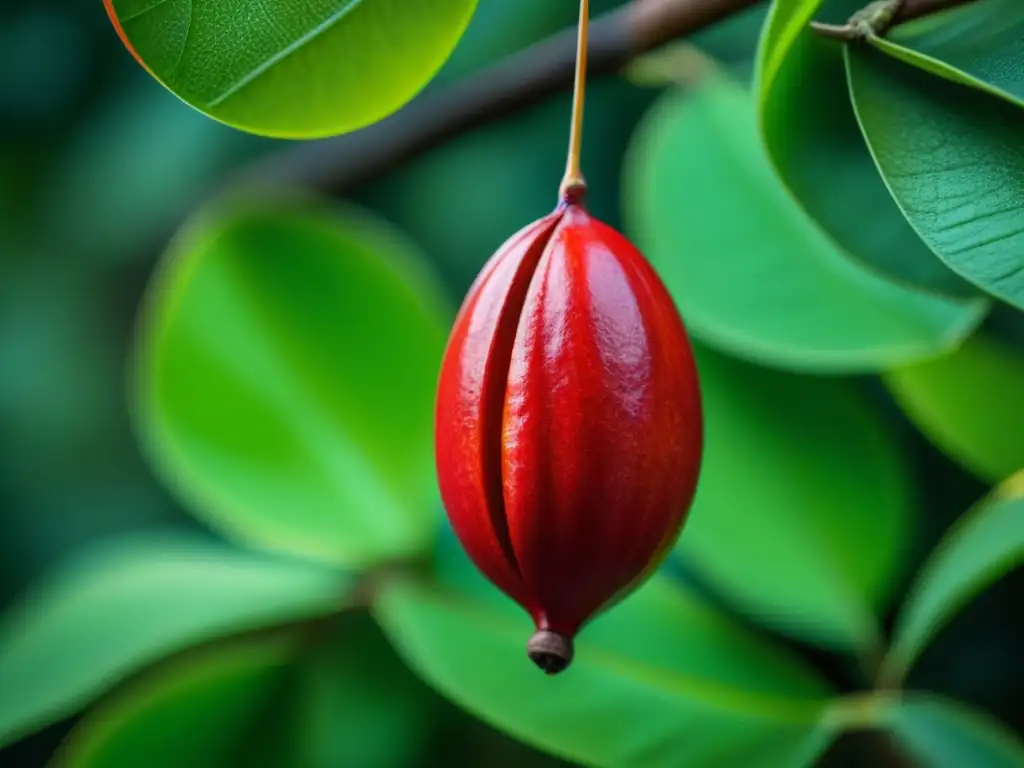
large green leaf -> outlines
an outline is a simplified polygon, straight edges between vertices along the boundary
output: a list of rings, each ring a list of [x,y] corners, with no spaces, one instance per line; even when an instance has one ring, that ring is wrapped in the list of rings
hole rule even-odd
[[[789,16],[784,12],[792,3],[779,5],[761,43],[759,90],[759,124],[773,165],[784,183],[811,217],[820,224],[847,256],[896,281],[954,297],[972,296],[977,292],[942,264],[915,232],[891,200],[863,142],[845,89],[841,47],[813,32],[804,22],[798,28],[794,23],[810,15],[820,3],[825,18],[844,18],[865,4],[862,0],[828,0],[804,3]],[[776,27],[789,31],[772,35]]]
[[[295,641],[277,638],[247,645],[207,650],[202,656],[175,664],[135,683],[82,720],[60,751],[55,762],[67,768],[125,768],[130,765],[151,768],[216,768],[248,764],[235,759],[244,743],[260,740],[264,735],[259,728],[259,718],[274,703],[287,675],[289,661],[300,651]]]
[[[366,613],[352,613],[328,634],[234,643],[180,659],[136,681],[108,702],[103,702],[79,723],[63,752],[70,766],[154,766],[258,766],[300,768],[335,768],[344,767],[403,768],[422,764],[425,741],[430,736],[436,697],[402,665]]]
[[[217,120],[248,131],[281,137],[308,138],[352,131],[383,118],[412,98],[445,62],[469,21],[477,0],[317,0],[299,3],[275,0],[103,0],[125,43],[152,75],[183,100]]]
[[[907,414],[925,434],[952,457],[982,478],[992,481],[999,480],[1024,467],[1024,354],[1018,349],[982,334],[976,334],[951,354],[884,374],[884,381]]]
[[[228,532],[263,545],[354,566],[421,551],[430,542],[436,518],[432,437],[433,391],[444,343],[445,318],[427,275],[420,272],[406,245],[380,225],[352,212],[343,214],[287,203],[267,203],[199,219],[177,240],[153,287],[143,324],[138,366],[139,420],[144,447],[156,467],[196,514]]]
[[[977,0],[964,6],[896,27],[884,38],[874,37],[869,41],[885,53],[947,79],[986,91],[1024,106],[1024,49],[1020,46],[1024,36],[1024,19],[1018,0]]]
[[[263,737],[250,742],[242,765],[286,766],[290,768],[402,768],[423,765],[423,752],[435,722],[439,699],[399,660],[367,613],[346,615],[340,627],[329,637],[318,640],[291,669],[274,702],[261,719]]]
[[[797,376],[758,368],[697,348],[704,403],[706,443],[701,482],[677,551],[726,596],[773,627],[830,646],[872,654],[879,639],[876,612],[888,596],[908,548],[912,511],[906,474],[900,451],[881,416],[851,381]]]
[[[931,639],[971,598],[1009,571],[1024,564],[1024,470],[1017,478],[969,511],[945,537],[924,567],[897,621],[894,640],[886,665],[886,678],[892,681],[900,680]]]
[[[1009,728],[962,705],[936,697],[918,694],[909,694],[894,701],[880,713],[878,725],[886,728],[898,739],[899,743],[917,762],[923,768],[1021,768],[1024,764],[1024,743]]]
[[[570,669],[557,678],[544,677],[527,659],[524,645],[533,628],[526,616],[470,572],[454,588],[407,581],[388,582],[378,597],[374,611],[398,652],[432,685],[483,720],[531,744],[589,766],[711,766],[734,765],[785,766],[811,765],[831,736],[818,722],[827,690],[811,672],[791,658],[727,620],[682,587],[660,576],[585,629],[577,641],[576,659]]]
[[[918,233],[950,268],[982,288],[1020,308],[1024,308],[1024,150],[1019,139],[1024,133],[1024,112],[1016,104],[930,74],[864,46],[850,46],[845,50],[850,91],[862,132],[893,198]]]
[[[720,78],[712,78],[687,95],[670,94],[654,107],[639,131],[627,165],[626,214],[633,233],[666,282],[694,334],[703,341],[735,355],[790,369],[829,372],[873,371],[928,357],[955,346],[975,326],[985,308],[981,302],[958,304],[901,287],[866,272],[845,258],[804,215],[780,187],[758,143],[751,100],[739,87]]]
[[[329,614],[344,605],[349,579],[329,570],[306,564],[280,560],[189,539],[146,537],[109,544],[61,571],[5,615],[0,630],[0,742],[7,743],[74,712],[130,674],[164,656],[209,639]]]

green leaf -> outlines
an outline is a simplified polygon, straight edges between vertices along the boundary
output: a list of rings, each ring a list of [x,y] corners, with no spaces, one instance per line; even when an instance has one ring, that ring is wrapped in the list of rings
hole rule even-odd
[[[368,766],[375,768],[404,768],[419,765],[434,722],[437,698],[403,666],[366,613],[346,614],[328,636],[318,634],[236,642],[178,659],[143,677],[87,715],[76,728],[63,752],[68,766],[154,766],[287,766],[291,768],[328,768]]]
[[[755,74],[756,88],[760,98],[770,89],[791,47],[800,34],[809,23],[823,0],[773,0],[759,41]]]
[[[152,75],[184,101],[213,118],[243,130],[280,137],[311,138],[352,131],[386,117],[415,96],[445,62],[472,16],[477,0],[320,0],[298,3],[273,0],[103,0],[125,42]]]
[[[882,377],[896,400],[919,429],[953,458],[981,478],[991,481],[999,480],[1024,466],[1024,352],[983,334],[976,334],[952,353],[929,361],[889,372]]]
[[[0,722],[0,744],[5,744],[69,715],[129,675],[164,656],[212,638],[313,618],[338,610],[344,603],[349,579],[327,569],[258,555],[185,538],[128,538],[103,547],[61,571],[4,616],[0,629]]]
[[[879,413],[851,381],[798,376],[758,368],[697,348],[704,403],[706,442],[701,482],[677,551],[728,598],[772,627],[832,647],[872,654],[880,641],[876,610],[884,605],[907,551],[912,518],[908,479],[898,446]]]
[[[437,493],[433,462],[433,394],[445,338],[446,320],[431,281],[422,273],[408,247],[382,225],[359,215],[282,202],[257,204],[199,219],[178,239],[150,291],[150,303],[142,327],[138,372],[138,418],[143,444],[153,464],[194,513],[227,532],[269,547],[357,567],[388,558],[418,553],[429,544],[434,531]]]
[[[962,705],[932,696],[917,694],[907,694],[882,712],[880,725],[887,728],[907,751],[925,768],[1020,768],[1024,765],[1024,744],[1009,728]]]
[[[56,763],[64,768],[121,768],[144,765],[148,768],[221,768],[228,765],[245,765],[232,759],[241,745],[262,735],[255,727],[261,714],[272,704],[286,677],[289,661],[299,652],[295,641],[276,639],[243,646],[209,649],[198,658],[180,662],[138,681],[87,716],[76,728],[58,754]]]
[[[287,766],[291,768],[361,768],[400,768],[423,765],[423,755],[434,726],[439,700],[396,656],[367,613],[346,614],[342,626],[327,639],[320,641],[288,671],[288,678],[260,720],[262,737],[249,740],[241,765]]]
[[[579,637],[573,666],[557,678],[544,677],[527,659],[524,648],[533,625],[521,611],[510,612],[507,599],[482,595],[476,586],[467,591],[402,580],[386,584],[374,605],[375,614],[401,656],[434,687],[480,718],[523,741],[588,766],[718,766],[727,765],[810,766],[829,741],[831,733],[817,725],[827,691],[822,682],[797,661],[719,615],[682,587],[657,576],[637,593],[592,623]]]
[[[894,641],[886,665],[886,679],[897,681],[901,679],[928,643],[955,614],[977,594],[1008,572],[1024,564],[1024,471],[999,492],[981,502],[961,518],[939,545],[922,570],[896,624]]]
[[[958,304],[897,286],[864,271],[844,257],[803,214],[780,187],[757,140],[751,99],[736,85],[713,78],[688,95],[669,94],[653,108],[638,131],[627,164],[626,214],[630,229],[667,284],[695,337],[730,354],[789,369],[825,372],[867,372],[926,358],[951,348],[973,329],[985,309],[983,302]]]
[[[977,0],[966,5],[938,14],[926,16],[913,22],[896,27],[884,38],[871,38],[870,42],[881,51],[927,71],[955,82],[982,90],[1024,106],[1024,50],[1020,47],[1024,35],[1024,14],[1020,13],[1018,0]]]
[[[1024,156],[1019,137],[1024,134],[1024,113],[1014,104],[918,70],[868,47],[847,46],[846,59],[850,91],[861,127],[879,170],[901,211],[919,234],[949,267],[986,291],[1020,308],[1024,308]]]
[[[892,202],[864,144],[844,84],[844,76],[841,46],[816,34],[805,23],[789,30],[774,44],[762,42],[759,117],[760,126],[773,167],[804,210],[830,235],[844,255],[899,283],[958,298],[976,295],[977,291],[951,271],[928,248]],[[865,4],[863,0],[837,0],[824,3],[827,18],[845,18]],[[795,18],[802,19],[815,10],[809,4]]]

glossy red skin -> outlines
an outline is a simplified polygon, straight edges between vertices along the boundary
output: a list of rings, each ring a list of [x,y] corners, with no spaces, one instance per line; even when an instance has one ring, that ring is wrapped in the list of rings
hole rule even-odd
[[[679,535],[696,488],[702,448],[702,424],[698,378],[686,331],[670,296],[650,265],[629,241],[576,204],[563,204],[557,211],[519,231],[491,258],[470,290],[456,320],[442,366],[436,410],[436,454],[440,490],[451,524],[470,557],[487,577],[530,613],[538,627],[572,638],[589,618],[637,587],[655,570]]]

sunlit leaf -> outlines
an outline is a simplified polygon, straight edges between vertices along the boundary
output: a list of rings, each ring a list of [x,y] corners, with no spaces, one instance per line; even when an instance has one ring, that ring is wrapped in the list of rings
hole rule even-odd
[[[850,261],[811,223],[780,187],[758,143],[751,100],[737,85],[711,77],[701,88],[684,95],[670,94],[654,107],[638,134],[627,167],[626,211],[629,229],[666,282],[692,332],[704,342],[738,356],[790,369],[827,372],[873,371],[934,355],[956,345],[976,324],[984,310],[982,303],[958,304],[897,286],[863,270]]]
[[[526,659],[525,643],[533,628],[527,617],[501,596],[487,597],[488,588],[454,588],[406,581],[390,582],[379,596],[374,611],[393,644],[410,665],[441,692],[487,722],[528,743],[589,766],[717,766],[728,765],[811,766],[832,735],[817,722],[828,690],[814,675],[795,660],[722,617],[682,587],[657,577],[629,599],[594,621],[578,638],[574,664],[557,678],[547,678]]]
[[[320,0],[298,3],[281,0],[103,0],[109,15],[126,45],[151,74],[184,101],[220,121],[251,132],[282,137],[305,138],[348,132],[379,120],[409,101],[430,79],[448,57],[473,14],[477,0]]]
[[[1024,309],[1024,150],[1019,137],[1024,134],[1024,112],[1016,104],[926,73],[868,47],[852,46],[845,49],[850,91],[863,134],[892,196],[921,237],[951,269],[992,294]]]
[[[204,542],[160,536],[132,538],[102,547],[57,573],[4,615],[0,630],[0,741],[5,744],[70,714],[144,666],[196,643],[245,631],[318,617],[343,607],[350,580],[330,570],[311,565],[267,557]]]
[[[1024,485],[1020,485],[1024,474],[1024,470],[1020,476],[990,498],[984,500],[966,514],[945,537],[924,567],[897,621],[894,640],[886,666],[886,678],[897,680],[902,677],[928,643],[957,612],[978,593],[1011,570],[1024,564]]]
[[[1018,349],[982,334],[977,334],[952,353],[935,359],[889,372],[882,378],[907,414],[926,435],[953,458],[982,478],[992,481],[999,480],[1024,467],[1024,354]]]
[[[841,46],[816,34],[802,21],[812,14],[817,18],[842,20],[864,5],[863,0],[821,0],[817,2],[779,3],[761,48],[759,87],[759,123],[773,167],[799,203],[842,249],[842,254],[895,281],[956,298],[976,295],[977,291],[943,264],[919,237],[889,196],[860,134],[846,89]],[[774,28],[787,30],[771,37]],[[787,14],[785,9],[800,6]]]
[[[156,468],[195,514],[230,533],[265,546],[353,566],[417,552],[429,544],[436,516],[432,436],[433,396],[445,335],[446,319],[434,288],[405,244],[381,224],[353,212],[342,213],[291,203],[266,203],[200,217],[177,241],[151,289],[140,342],[137,410],[143,445]]]

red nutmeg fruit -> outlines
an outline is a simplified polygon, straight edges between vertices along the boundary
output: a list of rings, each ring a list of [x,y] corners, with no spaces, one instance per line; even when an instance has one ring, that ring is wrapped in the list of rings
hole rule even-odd
[[[520,230],[496,252],[473,284],[455,321],[442,365],[436,409],[436,459],[441,496],[455,533],[479,570],[530,614],[538,631],[528,642],[528,654],[548,675],[560,672],[572,661],[574,636],[588,620],[640,586],[667,555],[681,531],[696,489],[702,450],[702,422],[698,378],[687,334],[673,301],[651,265],[623,235],[589,215],[580,203],[567,200],[549,215]]]

